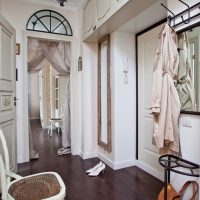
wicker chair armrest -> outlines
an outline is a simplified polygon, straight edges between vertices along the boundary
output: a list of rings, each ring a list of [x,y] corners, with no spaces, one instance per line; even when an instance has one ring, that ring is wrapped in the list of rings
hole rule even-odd
[[[16,174],[10,171],[6,171],[6,175],[17,180],[21,179],[23,177],[21,176]]]

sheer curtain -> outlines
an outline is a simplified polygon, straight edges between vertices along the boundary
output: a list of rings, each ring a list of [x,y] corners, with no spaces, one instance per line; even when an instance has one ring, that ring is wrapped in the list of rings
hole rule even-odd
[[[28,43],[28,72],[31,73],[41,70],[45,65],[45,63],[49,63],[61,74],[67,74],[68,76],[66,88],[65,102],[64,106],[63,121],[62,145],[64,147],[69,147],[71,142],[70,139],[70,86],[70,43],[66,42],[60,42],[48,41],[40,40],[29,38]],[[29,135],[31,140],[30,143],[30,147],[34,146],[33,145],[32,134],[30,130]],[[34,151],[33,147],[31,150],[30,148],[30,153]]]

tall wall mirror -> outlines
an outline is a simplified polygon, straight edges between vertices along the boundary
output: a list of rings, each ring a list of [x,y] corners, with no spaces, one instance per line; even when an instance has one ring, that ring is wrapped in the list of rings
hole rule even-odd
[[[181,107],[181,112],[184,113],[196,114],[200,114],[200,23],[198,23],[194,25],[182,30],[178,32],[179,46],[179,55],[180,60],[178,78],[178,82],[177,89],[179,93],[182,109]]]
[[[111,36],[107,35],[101,39],[98,43],[98,145],[99,145],[104,148],[105,151],[111,152],[111,102],[110,81],[110,37]]]

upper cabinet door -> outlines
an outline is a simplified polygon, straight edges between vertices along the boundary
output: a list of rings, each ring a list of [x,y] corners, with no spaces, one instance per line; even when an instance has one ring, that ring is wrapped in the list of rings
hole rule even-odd
[[[92,30],[95,25],[95,0],[88,0],[86,5],[84,9],[84,33],[88,33]]]
[[[111,0],[97,0],[97,21],[104,19],[108,14],[111,9]]]
[[[114,5],[114,12],[115,12],[121,8],[128,2],[131,0],[113,0],[113,5],[114,3],[113,7]]]

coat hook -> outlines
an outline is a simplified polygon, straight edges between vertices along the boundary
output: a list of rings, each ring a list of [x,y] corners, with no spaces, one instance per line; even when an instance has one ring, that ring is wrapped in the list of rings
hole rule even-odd
[[[162,6],[174,16],[176,15],[168,8],[162,3],[161,2],[161,6]],[[170,24],[172,17],[170,15],[166,18],[168,19],[168,24]],[[175,23],[175,18],[174,20],[174,25]]]
[[[185,24],[188,24],[190,21],[190,6],[181,0],[179,0],[180,2],[184,4],[184,5],[188,7],[188,19],[186,20],[184,20],[183,16],[181,16],[182,20]]]

